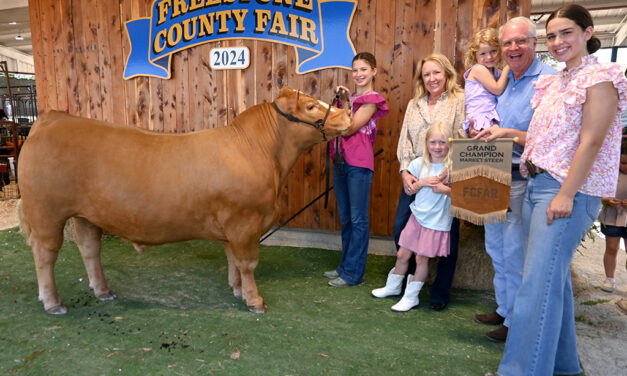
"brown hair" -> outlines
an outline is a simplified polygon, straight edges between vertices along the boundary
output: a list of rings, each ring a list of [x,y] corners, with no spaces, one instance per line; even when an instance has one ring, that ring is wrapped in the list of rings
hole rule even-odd
[[[550,14],[549,18],[547,19],[546,26],[555,18],[565,18],[569,19],[579,26],[584,31],[589,27],[594,27],[592,16],[590,14],[587,9],[579,5],[571,4],[559,8]],[[595,52],[601,47],[601,43],[599,39],[593,35],[587,42],[587,50],[590,55]]]
[[[373,69],[377,67],[377,64],[376,59],[373,54],[372,54],[368,52],[361,52],[356,54],[352,61],[353,64],[356,60],[363,60],[369,64]]]
[[[361,52],[356,54],[352,61],[352,63],[353,63],[358,60],[362,60],[366,62],[374,70],[377,66],[376,57],[375,59],[374,55],[368,52]],[[375,78],[373,76],[372,81],[374,84]]]
[[[463,95],[463,89],[457,84],[457,73],[446,56],[438,53],[433,53],[422,59],[420,61],[417,68],[415,90],[415,94],[414,98],[416,100],[428,95],[428,91],[427,91],[422,78],[422,66],[428,61],[432,61],[438,63],[445,71],[447,78],[445,93],[446,92],[450,94],[448,95],[459,96]]]
[[[465,69],[469,69],[475,64],[477,63],[476,54],[480,48],[480,44],[484,44],[492,46],[497,48],[498,54],[498,62],[502,61],[501,60],[501,53],[499,39],[497,30],[493,28],[486,28],[478,31],[468,43],[467,50],[464,56],[464,61]]]

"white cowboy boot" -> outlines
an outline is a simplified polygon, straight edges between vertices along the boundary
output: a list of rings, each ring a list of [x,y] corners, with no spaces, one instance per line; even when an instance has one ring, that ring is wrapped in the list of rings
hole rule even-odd
[[[404,294],[402,298],[398,303],[390,308],[394,311],[401,312],[405,312],[419,305],[419,293],[421,289],[425,282],[414,282],[413,279],[408,277],[406,289]]]
[[[372,296],[379,298],[384,298],[389,296],[398,295],[401,293],[403,280],[405,276],[393,273],[395,269],[393,267],[389,272],[386,283],[384,287],[372,290]]]

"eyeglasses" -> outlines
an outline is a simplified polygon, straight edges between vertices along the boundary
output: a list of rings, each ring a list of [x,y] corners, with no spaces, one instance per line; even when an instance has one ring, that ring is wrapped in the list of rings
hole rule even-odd
[[[523,38],[519,38],[511,40],[506,40],[501,43],[502,47],[508,48],[513,46],[515,44],[520,47],[524,47],[528,45],[531,38],[533,37],[525,37]]]

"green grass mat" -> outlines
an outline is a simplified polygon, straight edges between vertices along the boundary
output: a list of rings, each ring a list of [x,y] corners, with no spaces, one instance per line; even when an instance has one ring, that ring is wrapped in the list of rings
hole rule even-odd
[[[376,299],[369,292],[384,284],[387,272],[395,264],[393,257],[369,255],[364,285],[347,288],[330,288],[321,273],[337,266],[341,253],[318,249],[261,246],[259,265],[255,274],[259,289],[269,307],[268,313],[261,315],[250,313],[242,302],[233,297],[227,282],[227,262],[220,242],[192,241],[149,248],[139,256],[130,244],[115,237],[106,237],[103,247],[103,265],[110,285],[119,298],[112,302],[100,302],[91,295],[82,261],[74,243],[65,243],[56,266],[56,279],[61,297],[70,312],[64,316],[47,316],[37,298],[37,285],[32,255],[22,236],[15,229],[0,232],[0,374],[41,375],[415,375],[482,375],[497,368],[503,346],[489,342],[483,334],[493,328],[474,323],[473,314],[492,310],[495,305],[490,293],[454,289],[449,307],[440,313],[429,310],[428,289],[422,289],[420,308],[397,314],[389,309],[399,298]]]

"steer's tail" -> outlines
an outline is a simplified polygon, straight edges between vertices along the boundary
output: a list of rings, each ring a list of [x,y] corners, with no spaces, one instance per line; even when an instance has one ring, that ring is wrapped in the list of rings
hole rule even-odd
[[[30,224],[29,224],[24,216],[21,199],[20,201],[19,199],[17,207],[17,212],[19,221],[20,231],[26,238],[28,243],[29,237],[30,239],[31,229]]]

